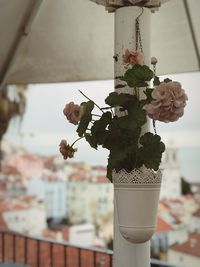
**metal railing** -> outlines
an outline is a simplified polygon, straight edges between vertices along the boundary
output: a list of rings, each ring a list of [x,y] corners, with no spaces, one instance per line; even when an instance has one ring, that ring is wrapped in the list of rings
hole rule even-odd
[[[109,250],[104,250],[95,248],[83,247],[72,245],[66,242],[60,242],[43,238],[37,238],[24,235],[15,232],[7,231],[0,231],[0,262],[2,263],[6,262],[6,263],[10,262],[27,265],[31,267],[112,267],[112,256],[113,252]]]
[[[104,250],[95,248],[83,247],[72,245],[66,242],[60,242],[52,240],[45,238],[38,238],[32,237],[18,233],[9,231],[0,231],[0,263],[16,263],[21,264],[32,267],[112,267],[113,251],[109,250]],[[151,267],[176,267],[163,262],[157,260],[151,259]]]
[[[177,266],[170,264],[166,262],[155,259],[151,259],[151,267],[180,267],[182,266]]]

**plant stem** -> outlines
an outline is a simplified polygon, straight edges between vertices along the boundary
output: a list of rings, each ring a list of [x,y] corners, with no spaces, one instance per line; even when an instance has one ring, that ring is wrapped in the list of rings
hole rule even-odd
[[[85,136],[81,137],[76,140],[72,143],[71,147],[73,147],[74,144],[81,139],[85,138],[83,137]]]
[[[110,110],[113,116],[114,116],[114,113],[112,108],[110,107],[105,107],[101,109],[104,110]]]
[[[134,89],[134,93],[137,97],[137,90],[135,86]]]
[[[139,88],[137,88],[138,98],[140,101],[140,92]]]
[[[101,116],[96,114],[92,114],[92,116],[101,117]]]
[[[153,125],[154,133],[157,134],[156,125],[156,124],[155,120],[152,120]]]
[[[92,100],[88,97],[81,91],[79,90],[80,93],[86,98],[90,101],[92,101],[96,107],[100,109],[103,114],[104,112],[101,108],[100,106],[99,106]]]
[[[110,109],[110,107],[103,107],[102,110],[106,110]]]

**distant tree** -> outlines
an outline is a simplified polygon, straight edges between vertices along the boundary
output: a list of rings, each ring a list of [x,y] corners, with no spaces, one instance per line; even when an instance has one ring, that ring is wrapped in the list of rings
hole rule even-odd
[[[113,250],[113,239],[111,238],[107,243],[107,248],[111,250]]]
[[[181,177],[181,185],[182,195],[183,195],[191,194],[192,195],[191,187],[190,183],[186,181],[184,177]]]
[[[50,217],[46,219],[47,225],[50,230],[51,228],[53,223],[53,219],[54,218]]]
[[[67,217],[65,218],[63,218],[60,223],[63,224],[67,225],[71,225],[70,219]]]

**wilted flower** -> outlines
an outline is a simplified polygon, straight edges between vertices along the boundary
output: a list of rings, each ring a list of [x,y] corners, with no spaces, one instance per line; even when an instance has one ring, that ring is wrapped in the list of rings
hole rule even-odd
[[[184,115],[184,107],[186,106],[186,102],[188,98],[181,86],[182,85],[178,82],[174,82],[173,81],[166,83],[164,82],[157,86],[156,86],[151,95],[152,95],[153,101],[149,104],[145,105],[144,108],[146,111],[149,117],[155,120],[157,120],[165,122],[173,122],[177,120]]]
[[[125,52],[124,56],[123,54],[123,59],[124,63],[128,63],[133,65],[138,64],[142,65],[144,61],[144,58],[142,53],[138,51],[131,49],[126,49]]]
[[[74,154],[77,150],[77,148],[74,149],[73,147],[66,143],[68,142],[65,140],[61,140],[60,145],[59,143],[60,149],[59,149],[64,159],[75,157],[74,156]]]
[[[75,125],[77,125],[81,118],[83,114],[83,107],[76,104],[73,103],[75,102],[71,102],[67,104],[66,105],[63,111],[64,114],[69,121],[71,123]]]

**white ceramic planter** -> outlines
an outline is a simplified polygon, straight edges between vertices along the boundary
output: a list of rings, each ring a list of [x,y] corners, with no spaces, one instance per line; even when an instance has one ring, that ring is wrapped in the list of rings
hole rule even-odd
[[[134,169],[132,172],[128,173],[124,170],[120,170],[117,174],[114,169],[112,176],[113,176],[114,189],[117,209],[119,229],[123,237],[127,240],[133,243],[143,243],[150,240],[155,230],[156,224],[157,210],[159,198],[161,182],[161,178],[162,176],[161,171],[155,172],[149,169],[143,167],[139,169]]]

